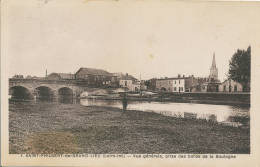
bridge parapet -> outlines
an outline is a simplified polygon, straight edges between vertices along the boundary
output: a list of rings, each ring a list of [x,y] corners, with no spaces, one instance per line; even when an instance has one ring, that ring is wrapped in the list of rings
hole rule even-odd
[[[41,83],[56,84],[76,84],[76,80],[56,80],[40,79],[26,79],[14,78],[10,78],[9,81],[9,83]]]
[[[26,79],[14,78],[10,78],[9,81],[9,94],[10,94],[14,91],[10,91],[11,88],[18,87],[23,87],[27,89],[33,96],[37,96],[38,94],[38,89],[44,87],[49,89],[49,91],[55,98],[59,96],[59,90],[62,88],[68,88],[71,90],[72,90],[73,97],[77,97],[84,91],[86,91],[87,87],[77,85],[77,81],[75,80],[57,80],[39,79]]]

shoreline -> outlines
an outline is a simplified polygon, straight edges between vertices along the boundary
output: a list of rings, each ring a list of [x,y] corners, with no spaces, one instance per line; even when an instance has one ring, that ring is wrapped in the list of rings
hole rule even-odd
[[[125,112],[118,108],[99,106],[83,106],[74,104],[70,107],[67,105],[59,105],[52,103],[33,103],[28,105],[11,104],[9,114],[10,120],[9,124],[10,128],[9,134],[10,146],[10,153],[73,153],[86,153],[99,154],[120,153],[124,154],[157,153],[165,154],[174,153],[191,153],[204,154],[208,153],[243,154],[250,154],[250,126],[240,127],[225,126],[211,121],[186,118],[178,118],[167,116],[153,112],[147,112],[136,110],[128,110]]]
[[[228,105],[237,106],[235,105],[241,106],[245,106],[250,107],[251,105],[250,103],[241,101],[230,101],[224,100],[226,101],[216,100],[192,100],[174,99],[176,100],[168,99],[162,99],[164,100],[158,99],[140,98],[131,98],[133,97],[127,99],[130,101],[134,101],[151,102],[161,102],[178,103],[186,103],[203,104],[221,105]],[[98,100],[116,101],[122,100],[122,98],[114,98],[100,97],[101,96],[93,98],[94,97],[82,98],[77,98],[72,100],[76,100],[80,101],[81,99]],[[37,100],[30,100],[12,99],[8,99],[10,103],[11,102],[32,102]],[[54,101],[49,101],[52,102],[58,102],[58,100],[52,100]]]
[[[194,121],[198,123],[214,124],[218,126],[228,127],[239,128],[249,129],[250,119],[251,118],[248,118],[249,120],[248,124],[242,124],[238,126],[236,126],[235,122],[232,126],[232,123],[224,122],[219,122],[211,120],[196,118],[192,117],[192,113],[190,118],[189,116],[186,117],[176,117],[162,114],[151,110],[152,111],[148,111],[136,110],[126,109],[126,111],[123,111],[123,109],[115,107],[105,106],[85,106],[91,108],[91,107],[96,108],[104,108],[108,110],[112,110],[118,112],[123,112],[121,113],[128,112],[137,112],[148,113],[148,117],[150,112],[151,115],[157,115],[159,117],[164,117],[176,119],[181,119],[186,121],[190,121],[190,120]],[[246,117],[245,119],[247,119]]]
[[[235,101],[229,100],[231,101],[225,100],[212,100],[200,99],[202,100],[196,99],[191,100],[187,99],[158,99],[160,98],[154,99],[144,98],[136,97],[138,98],[132,97],[128,97],[128,100],[131,101],[137,101],[154,102],[164,102],[187,103],[204,104],[224,105],[242,105],[251,107],[250,106],[250,102],[240,101]],[[91,97],[83,98],[79,98],[79,100],[84,99],[89,99],[106,100],[122,100],[122,98],[114,98],[97,96],[93,98]]]

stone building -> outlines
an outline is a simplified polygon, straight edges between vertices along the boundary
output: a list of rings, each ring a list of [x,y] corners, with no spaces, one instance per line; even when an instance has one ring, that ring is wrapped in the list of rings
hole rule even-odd
[[[194,86],[193,85],[192,92],[218,92],[219,90],[219,85],[221,84],[218,78],[218,69],[217,69],[215,57],[215,52],[213,55],[212,65],[211,65],[209,77],[207,78],[198,79],[198,84]]]
[[[49,74],[46,78],[50,80],[59,80],[66,79],[64,80],[71,79],[75,79],[75,75],[74,74],[66,73],[53,73]]]
[[[157,79],[156,82],[156,90],[159,91],[176,92],[190,92],[192,87],[192,86],[196,84],[196,80],[195,80],[194,76],[185,77],[184,74],[181,78],[180,74],[178,77],[174,78],[169,78]]]
[[[222,92],[242,92],[243,90],[243,86],[239,83],[231,79],[227,79],[229,80],[226,80],[222,83],[221,84],[219,87],[219,91]]]
[[[113,80],[114,76],[110,73],[104,70],[91,68],[80,68],[75,74],[75,79],[84,82],[84,84],[88,85],[89,86],[97,87],[104,86],[109,86]]]
[[[140,91],[140,85],[141,87],[140,81],[139,81],[134,77],[131,75],[125,74],[127,75],[121,75],[119,79],[119,86],[123,88],[127,88],[130,91]]]
[[[209,80],[208,78],[198,77],[195,78],[196,82],[193,86],[192,85],[191,92],[207,92],[207,83]]]

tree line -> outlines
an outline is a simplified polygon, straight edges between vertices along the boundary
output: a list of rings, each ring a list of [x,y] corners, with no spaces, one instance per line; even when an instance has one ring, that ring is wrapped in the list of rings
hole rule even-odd
[[[250,91],[251,72],[251,46],[250,46],[246,49],[248,50],[239,49],[234,53],[229,62],[229,65],[228,78],[240,83],[243,87],[243,91]]]

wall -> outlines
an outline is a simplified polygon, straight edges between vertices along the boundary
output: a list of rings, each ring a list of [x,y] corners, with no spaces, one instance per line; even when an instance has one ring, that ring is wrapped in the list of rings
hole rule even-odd
[[[243,86],[241,84],[230,79],[225,81],[219,86],[219,91],[222,92],[242,92],[243,90]],[[237,90],[235,90],[235,86],[237,86]],[[230,91],[229,89],[230,86]]]
[[[58,75],[59,74],[53,73],[49,75],[48,74],[47,79],[52,80],[58,80],[62,78]]]
[[[140,84],[132,84],[131,89],[130,87],[130,91],[139,91],[140,89]]]
[[[189,77],[185,79],[185,92],[192,92],[192,88],[196,85],[198,85],[199,82],[198,79],[197,79],[192,76],[193,77]]]
[[[121,87],[125,87],[129,89],[130,91],[132,88],[133,81],[131,80],[120,80],[119,83],[120,88]],[[126,83],[126,84],[125,85],[125,83]]]
[[[179,79],[175,78],[177,79],[170,79],[156,80],[156,89],[160,91],[164,89],[165,87],[166,91],[171,92],[184,92],[185,90],[185,79]]]

